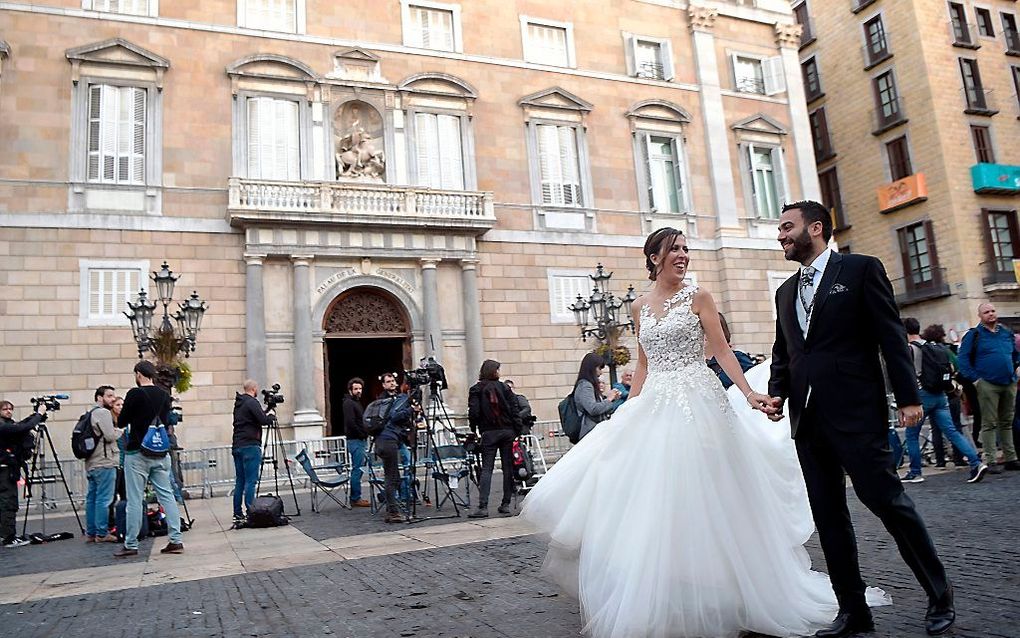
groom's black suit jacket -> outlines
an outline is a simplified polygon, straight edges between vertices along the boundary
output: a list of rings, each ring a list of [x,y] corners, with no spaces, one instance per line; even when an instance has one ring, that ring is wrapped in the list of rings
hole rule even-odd
[[[782,284],[776,294],[777,320],[769,387],[770,396],[786,398],[791,422],[792,434],[796,437],[809,387],[811,405],[824,413],[823,420],[837,430],[847,432],[881,432],[888,428],[888,407],[879,352],[883,355],[894,395],[899,406],[920,405],[915,372],[891,286],[881,262],[872,256],[844,255],[833,252],[816,291],[809,331],[805,339],[797,317],[799,272]]]

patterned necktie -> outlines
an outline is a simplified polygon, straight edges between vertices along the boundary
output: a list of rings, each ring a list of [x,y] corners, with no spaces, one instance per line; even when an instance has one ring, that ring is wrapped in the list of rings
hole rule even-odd
[[[802,269],[799,282],[799,295],[802,306],[804,308],[808,322],[810,319],[811,311],[813,307],[814,287],[814,276],[817,271],[815,267],[809,266]]]

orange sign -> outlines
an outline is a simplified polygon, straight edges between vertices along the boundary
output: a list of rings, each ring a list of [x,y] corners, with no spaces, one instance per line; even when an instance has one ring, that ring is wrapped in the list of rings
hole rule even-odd
[[[877,193],[880,212],[887,213],[912,204],[926,200],[928,194],[924,174],[918,173],[878,188]]]

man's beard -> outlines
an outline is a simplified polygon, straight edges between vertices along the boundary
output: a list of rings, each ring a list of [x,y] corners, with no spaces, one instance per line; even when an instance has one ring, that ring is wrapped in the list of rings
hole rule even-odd
[[[793,245],[792,252],[786,258],[791,261],[801,262],[811,256],[813,249],[811,238],[806,228],[800,234],[793,239]]]

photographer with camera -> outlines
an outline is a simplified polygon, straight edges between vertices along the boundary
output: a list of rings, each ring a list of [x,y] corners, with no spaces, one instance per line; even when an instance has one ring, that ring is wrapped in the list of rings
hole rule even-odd
[[[375,455],[383,461],[385,481],[385,495],[387,511],[385,523],[403,523],[397,503],[397,494],[399,489],[401,499],[408,500],[410,486],[408,480],[401,482],[400,467],[410,463],[410,453],[406,444],[413,435],[414,417],[422,408],[405,392],[398,392],[395,375],[387,373],[382,376],[384,392],[381,398],[391,400],[385,422],[380,433],[374,436]]]
[[[147,482],[151,482],[159,503],[165,513],[169,534],[169,542],[160,552],[166,554],[181,554],[183,550],[179,509],[172,490],[170,477],[171,463],[166,451],[170,448],[167,440],[163,452],[152,451],[142,446],[149,431],[160,432],[159,437],[166,437],[165,430],[172,407],[170,394],[153,384],[158,374],[155,365],[148,360],[137,362],[133,369],[137,386],[127,393],[118,423],[128,428],[128,437],[125,446],[124,470],[127,496],[126,517],[127,528],[123,547],[113,555],[120,558],[138,555],[138,537],[141,529],[144,491]],[[161,439],[152,438],[154,442],[164,443]]]
[[[235,468],[235,487],[233,497],[233,517],[235,525],[245,521],[246,517],[242,510],[242,496],[246,512],[249,511],[255,499],[255,492],[262,462],[262,427],[273,423],[272,409],[264,410],[257,397],[259,390],[256,380],[248,379],[243,383],[243,393],[236,393],[233,414],[232,454]]]
[[[16,537],[16,517],[18,509],[18,482],[21,476],[21,469],[32,454],[35,442],[34,429],[46,419],[47,406],[44,401],[38,402],[35,413],[20,422],[13,421],[13,404],[9,401],[0,401],[0,541],[6,547],[17,547],[29,543]]]
[[[500,454],[503,477],[503,492],[501,504],[498,509],[499,514],[510,514],[510,504],[514,489],[513,478],[513,443],[523,430],[520,410],[514,394],[499,378],[500,362],[490,359],[483,362],[479,375],[479,381],[469,389],[468,406],[469,424],[473,432],[480,432],[483,465],[479,488],[479,504],[477,510],[469,514],[469,518],[488,518],[488,503],[496,452]]]

